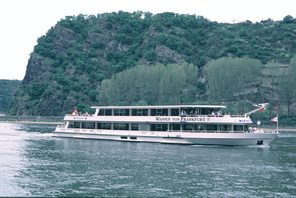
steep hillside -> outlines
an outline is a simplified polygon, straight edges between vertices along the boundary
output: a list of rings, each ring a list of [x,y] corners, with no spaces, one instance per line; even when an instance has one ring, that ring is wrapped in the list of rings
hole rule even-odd
[[[14,92],[18,85],[19,85],[20,81],[16,80],[0,80],[0,113],[5,113],[9,110],[9,106],[10,107]]]
[[[173,63],[186,63],[193,64],[201,70],[206,63],[213,59],[217,59],[221,57],[242,57],[246,56],[259,60],[263,63],[274,60],[287,64],[296,53],[296,20],[289,16],[285,17],[282,22],[269,20],[258,23],[245,22],[236,24],[228,24],[212,22],[202,17],[193,15],[182,15],[171,13],[165,13],[154,15],[150,13],[135,12],[135,13],[118,12],[101,14],[94,16],[70,16],[60,21],[43,36],[39,38],[27,66],[27,71],[10,110],[11,114],[48,115],[60,115],[71,110],[75,106],[82,108],[94,104],[98,104],[102,102],[97,100],[100,84],[103,79],[109,78],[114,74],[139,64],[150,65],[158,63],[166,64]]]

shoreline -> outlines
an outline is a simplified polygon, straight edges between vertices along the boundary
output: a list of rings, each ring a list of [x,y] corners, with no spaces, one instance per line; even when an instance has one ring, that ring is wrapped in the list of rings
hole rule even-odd
[[[51,125],[60,125],[65,123],[63,122],[47,121],[0,121],[0,123],[12,123],[27,124],[36,124]]]

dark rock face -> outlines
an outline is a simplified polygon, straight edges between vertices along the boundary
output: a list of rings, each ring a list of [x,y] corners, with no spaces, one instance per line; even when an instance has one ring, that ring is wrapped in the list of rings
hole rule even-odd
[[[42,77],[44,80],[44,74],[48,73],[47,72],[47,69],[46,58],[43,57],[33,52],[30,57],[27,68],[25,76],[22,82],[24,84],[28,84],[31,82],[38,81],[42,80]]]
[[[158,57],[165,62],[174,63],[179,63],[186,62],[182,56],[174,51],[165,46],[159,45],[157,45],[155,49],[155,52]]]

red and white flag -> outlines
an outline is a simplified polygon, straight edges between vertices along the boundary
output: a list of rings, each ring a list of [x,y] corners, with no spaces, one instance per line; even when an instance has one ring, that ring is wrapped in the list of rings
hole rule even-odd
[[[278,122],[278,116],[277,116],[273,118],[270,120],[273,122]]]

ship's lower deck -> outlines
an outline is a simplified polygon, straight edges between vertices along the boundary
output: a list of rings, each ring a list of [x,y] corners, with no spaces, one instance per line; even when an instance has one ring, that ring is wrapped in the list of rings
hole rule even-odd
[[[249,133],[245,132],[237,133],[230,132],[224,133],[218,132],[220,133],[210,132],[212,133],[188,132],[166,132],[144,131],[133,131],[111,130],[101,130],[79,129],[72,129],[67,128],[57,127],[53,135],[55,137],[76,138],[87,139],[110,140],[119,141],[142,142],[146,142],[165,143],[169,144],[210,145],[220,145],[237,146],[260,145],[268,145],[273,139],[277,137],[278,133],[254,133],[256,132]]]

